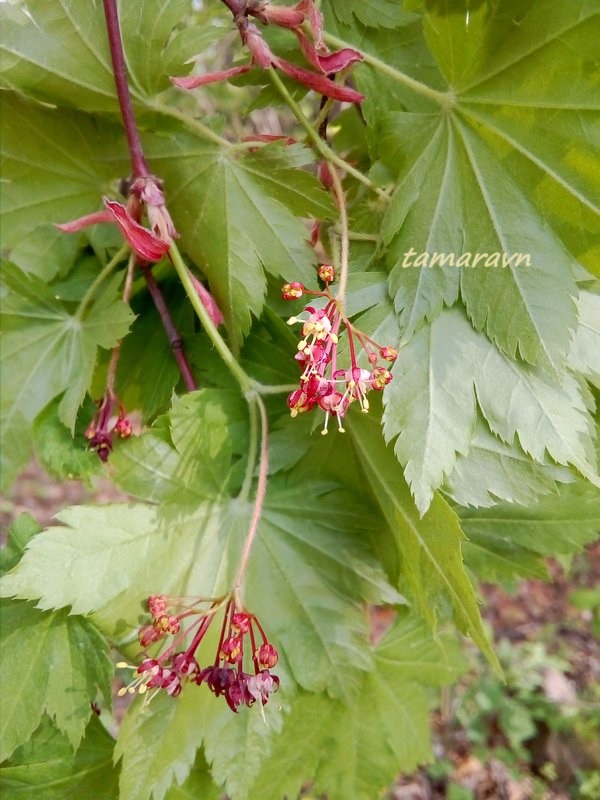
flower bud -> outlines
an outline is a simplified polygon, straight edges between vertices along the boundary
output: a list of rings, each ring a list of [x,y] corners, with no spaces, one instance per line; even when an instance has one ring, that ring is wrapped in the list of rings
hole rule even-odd
[[[243,655],[241,638],[235,637],[230,637],[223,642],[219,656],[220,659],[227,661],[230,663],[236,663],[241,661]]]
[[[158,629],[153,625],[146,625],[141,628],[138,635],[139,644],[144,648],[146,648],[160,639],[164,637],[164,632]]]
[[[147,602],[148,609],[153,618],[156,620],[165,613],[168,607],[168,599],[166,595],[149,595]]]
[[[278,6],[267,3],[260,7],[260,16],[266,21],[286,28],[293,29],[299,27],[304,22],[305,14],[296,8],[292,7],[286,7]]]
[[[275,647],[269,643],[264,643],[255,651],[255,657],[261,670],[266,669],[272,669],[278,662],[278,653]]]
[[[245,30],[243,42],[248,48],[252,56],[252,62],[261,68],[265,69],[271,66],[274,62],[274,56],[268,44],[266,43],[257,27],[253,24],[249,24]]]
[[[332,283],[335,279],[335,270],[333,265],[325,264],[321,264],[318,269],[318,277],[326,283]]]
[[[156,621],[156,627],[160,630],[170,634],[175,634],[179,632],[181,626],[179,617],[177,616],[161,615]]]
[[[380,391],[391,381],[393,376],[390,371],[382,367],[378,367],[373,370],[370,376],[370,382],[373,389]]]
[[[118,434],[121,439],[129,438],[132,434],[132,425],[130,421],[127,417],[120,415],[117,420],[115,424],[114,429]]]
[[[326,189],[331,189],[334,183],[330,167],[325,161],[320,161],[318,166],[317,175],[320,182]]]
[[[294,300],[302,297],[305,288],[302,283],[298,282],[294,282],[290,283],[287,283],[282,286],[282,298],[285,300]]]
[[[386,347],[381,348],[380,353],[381,358],[388,362],[393,363],[397,359],[398,355],[398,350],[394,348],[385,346]]]
[[[250,627],[250,615],[242,612],[236,612],[232,614],[231,621],[231,629],[237,634],[245,634],[249,631]]]

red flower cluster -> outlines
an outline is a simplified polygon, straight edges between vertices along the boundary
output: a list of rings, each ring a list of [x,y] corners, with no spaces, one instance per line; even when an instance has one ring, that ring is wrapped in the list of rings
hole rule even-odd
[[[236,16],[235,20],[243,44],[249,48],[252,63],[202,75],[170,79],[179,88],[190,90],[206,84],[228,79],[247,72],[255,66],[264,69],[274,66],[298,82],[322,95],[345,102],[360,102],[365,98],[361,93],[335,82],[329,77],[363,59],[362,54],[351,48],[345,48],[331,53],[323,42],[323,17],[314,4],[314,0],[302,0],[292,7],[277,6],[264,0],[248,0],[243,14]],[[250,14],[266,24],[270,23],[292,30],[298,39],[301,51],[313,70],[309,70],[292,63],[276,55],[262,37],[260,30],[247,20]],[[311,39],[306,35],[301,27],[305,22],[311,31]]]
[[[269,672],[278,662],[278,651],[268,641],[262,627],[255,616],[238,608],[232,598],[227,602],[215,659],[212,664],[202,668],[196,658],[196,653],[221,604],[217,601],[209,601],[209,610],[198,610],[196,602],[188,603],[183,599],[172,599],[162,595],[153,595],[148,598],[148,609],[153,621],[140,629],[138,638],[144,649],[168,636],[174,637],[170,645],[157,657],[145,657],[138,667],[133,667],[136,676],[130,685],[119,690],[119,696],[129,693],[145,694],[149,689],[163,690],[173,698],[181,693],[184,683],[206,684],[216,697],[223,696],[231,710],[236,712],[241,705],[252,706],[258,699],[263,706],[279,687],[279,678]],[[182,621],[187,618],[195,618],[191,626],[182,631]],[[191,636],[191,642],[185,650],[177,651],[181,643]],[[252,664],[252,672],[244,671],[244,661]],[[116,666],[125,667],[130,666],[122,662]],[[261,643],[257,644],[257,635],[260,635]]]
[[[113,445],[113,438],[115,434],[122,438],[129,438],[132,434],[132,425],[126,415],[123,407],[108,391],[99,403],[97,412],[86,430],[85,435],[89,442],[89,448],[97,453],[99,457],[103,462],[107,461]],[[116,403],[118,405],[119,411],[116,421],[112,423],[114,407]]]
[[[395,348],[379,345],[354,326],[343,313],[342,304],[332,296],[329,290],[329,283],[335,278],[332,265],[320,265],[318,275],[327,284],[324,292],[309,291],[299,282],[285,284],[282,288],[283,300],[294,300],[305,294],[326,298],[327,302],[323,308],[305,306],[305,317],[290,317],[288,324],[302,323],[302,338],[298,344],[298,351],[295,357],[302,369],[299,387],[288,396],[287,402],[293,417],[300,413],[310,411],[317,406],[326,413],[322,434],[328,433],[329,416],[336,417],[340,433],[344,431],[342,420],[351,404],[357,401],[362,411],[368,413],[369,402],[366,396],[370,390],[381,391],[393,378],[388,366],[396,360],[398,352]],[[347,334],[350,357],[350,366],[340,369],[337,360],[339,336],[342,325]],[[359,366],[357,342],[365,355],[368,368]]]

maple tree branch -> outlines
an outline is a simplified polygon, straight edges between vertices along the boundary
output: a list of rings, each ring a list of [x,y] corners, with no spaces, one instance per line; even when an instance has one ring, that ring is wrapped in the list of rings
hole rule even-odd
[[[133,177],[143,177],[149,174],[134,113],[130,94],[123,48],[116,0],[103,0],[104,9],[108,39],[118,100],[131,158]]]
[[[178,366],[187,390],[192,391],[197,390],[198,386],[185,353],[183,340],[176,327],[171,316],[162,291],[153,275],[150,265],[146,265],[141,268],[149,292],[160,317],[169,342],[172,354]]]
[[[133,178],[146,177],[150,175],[132,105],[122,41],[116,0],[103,0],[107,33],[118,100],[132,165],[132,174]],[[174,324],[161,290],[153,275],[149,266],[138,264],[141,268],[151,296],[166,332],[173,356],[178,366],[188,392],[198,388],[183,348],[183,340]]]
[[[221,0],[225,6],[229,9],[234,17],[234,19],[244,15],[246,8],[246,0]]]

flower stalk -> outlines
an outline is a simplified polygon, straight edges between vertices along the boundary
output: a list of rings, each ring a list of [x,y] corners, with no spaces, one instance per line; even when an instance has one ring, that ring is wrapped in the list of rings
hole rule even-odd
[[[264,402],[260,396],[256,395],[249,401],[258,407],[261,425],[261,441],[259,459],[259,469],[255,500],[252,515],[233,583],[233,595],[237,602],[241,604],[240,592],[261,516],[263,508],[267,482],[269,448],[268,439],[268,422]]]
[[[161,690],[175,698],[181,693],[185,685],[193,684],[200,686],[205,683],[216,697],[223,696],[230,709],[236,714],[241,706],[251,706],[258,701],[263,707],[279,686],[279,678],[269,672],[278,664],[279,656],[277,650],[268,640],[264,630],[256,615],[249,612],[231,594],[224,598],[171,598],[165,595],[152,595],[146,600],[151,621],[140,628],[137,638],[144,649],[144,656],[138,667],[120,661],[116,667],[133,669],[133,680],[118,691],[118,695],[137,694],[144,695],[145,705]],[[198,660],[200,647],[216,615],[224,605],[225,610],[216,652],[213,661],[203,668]],[[148,655],[148,647],[167,641],[167,646],[155,656]],[[192,624],[182,630],[182,620],[192,620]],[[191,640],[184,650],[178,650],[190,636]]]

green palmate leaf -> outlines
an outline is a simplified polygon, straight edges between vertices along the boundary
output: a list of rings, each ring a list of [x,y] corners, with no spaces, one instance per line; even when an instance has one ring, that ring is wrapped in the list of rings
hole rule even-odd
[[[222,792],[218,789],[213,781],[203,758],[199,756],[187,779],[182,786],[173,785],[166,795],[166,800],[198,800],[199,797],[203,800],[221,800]]]
[[[396,0],[349,0],[334,0],[331,4],[335,16],[342,22],[346,24],[352,24],[354,17],[367,26],[375,27],[396,28],[414,19],[414,15],[404,10],[401,3]]]
[[[106,701],[110,703],[110,683],[112,668],[108,655],[106,643],[93,625],[86,620],[68,615],[63,611],[52,613],[41,612],[26,602],[3,601],[2,608],[3,647],[0,661],[3,678],[12,687],[10,696],[5,698],[0,733],[0,761],[10,757],[15,748],[27,741],[39,724],[44,711],[51,717],[74,749],[78,747],[92,712],[91,705],[99,688]]]
[[[91,308],[81,319],[53,297],[52,291],[32,276],[28,277],[12,266],[6,265],[3,271],[4,284],[11,291],[11,297],[5,300],[3,308],[3,327],[2,368],[11,380],[3,380],[1,397],[3,429],[8,435],[8,443],[18,440],[21,432],[25,432],[40,411],[52,400],[62,394],[58,410],[59,419],[73,431],[77,413],[91,380],[96,360],[98,347],[111,348],[127,331],[133,318],[127,306],[115,297],[114,284],[109,284]],[[11,461],[21,464],[28,451],[24,447],[13,451],[4,452],[10,470]]]
[[[184,61],[199,50],[184,51],[180,44],[192,44],[189,40],[178,37],[177,47],[168,46],[172,31],[191,11],[189,0],[173,0],[166,4],[160,0],[146,0],[133,4],[119,0],[119,15],[127,61],[129,82],[134,91],[141,96],[150,97],[170,86],[169,74],[177,74],[182,70]],[[213,37],[217,36],[214,28]]]
[[[591,292],[581,291],[578,301],[579,315],[579,324],[574,334],[569,355],[569,365],[574,369],[582,373],[596,388],[600,389],[600,296]]]
[[[33,795],[40,800],[80,800],[91,796],[99,800],[114,800],[117,795],[118,772],[112,764],[113,740],[94,716],[86,727],[85,736],[74,755],[68,740],[45,718],[30,740],[16,751],[10,761],[0,769],[0,786],[5,800],[29,800]]]
[[[118,486],[138,499],[153,502],[161,501],[174,504],[173,514],[178,507],[194,508],[199,501],[219,497],[228,483],[232,456],[232,433],[239,444],[245,442],[248,433],[243,428],[247,420],[247,410],[238,392],[218,390],[202,390],[180,398],[174,397],[170,425],[170,436],[167,442],[162,430],[162,421],[145,436],[132,439],[111,459],[115,470],[114,479]],[[161,514],[170,515],[169,509],[163,507]]]
[[[73,243],[77,239],[61,233],[65,244],[59,243],[51,223],[63,222],[100,209],[102,195],[108,191],[110,181],[127,172],[127,162],[115,157],[121,150],[122,135],[118,128],[107,124],[100,125],[85,114],[35,105],[9,92],[3,101],[1,148],[3,161],[2,204],[2,222],[4,247],[16,250],[15,264],[45,280],[51,279],[57,271],[71,266],[74,254]],[[61,258],[66,258],[66,264],[61,265]]]
[[[27,230],[26,235],[21,239],[22,231],[18,229],[16,235],[12,241],[15,245],[10,248],[10,260],[24,272],[33,274],[45,281],[53,279],[57,274],[63,276],[71,269],[75,261],[80,245],[79,237],[66,235],[48,222],[40,225],[32,230]],[[19,221],[19,225],[22,220],[27,226],[28,222],[35,224],[34,220],[28,220],[23,217]]]
[[[90,400],[89,405],[89,413],[82,412],[77,420],[74,438],[71,433],[60,421],[58,415],[59,400],[53,400],[37,417],[32,427],[34,452],[37,462],[56,480],[79,479],[91,486],[93,476],[101,472],[101,463],[97,455],[86,447],[84,435],[86,426],[93,417],[95,409]]]
[[[262,310],[266,289],[265,270],[278,279],[314,282],[314,272],[310,265],[314,257],[306,241],[306,228],[299,217],[331,217],[334,210],[329,196],[314,177],[298,169],[311,161],[311,153],[303,147],[269,146],[245,155],[182,132],[178,122],[178,136],[167,139],[149,134],[145,139],[153,168],[165,179],[170,209],[187,252],[203,269],[234,336],[248,331],[253,313],[257,317]],[[3,184],[3,225],[7,247],[17,246],[30,232],[35,234],[26,263],[28,269],[48,279],[56,273],[56,258],[46,265],[47,235],[38,235],[40,222],[63,222],[98,209],[110,184],[127,172],[128,165],[113,154],[125,152],[118,129],[106,124],[99,125],[80,113],[33,106],[21,99],[10,99],[4,119],[12,121],[3,138],[6,180]]]
[[[516,579],[541,580],[546,580],[550,577],[544,557],[511,541],[492,535],[478,535],[471,532],[470,537],[464,544],[464,551],[465,563],[479,581],[493,582],[512,581]]]
[[[118,109],[107,41],[103,36],[104,20],[101,3],[94,3],[85,9],[75,0],[61,0],[54,4],[33,0],[26,7],[2,4],[2,47],[3,59],[2,78],[5,84],[46,101],[70,104],[87,111],[114,111]]]
[[[387,34],[359,27],[343,29],[344,36],[364,50],[366,63],[356,70],[357,81],[368,97],[363,105],[374,151],[397,178],[397,188],[384,222],[383,240],[389,246],[390,288],[407,335],[456,298],[457,280],[471,320],[512,357],[517,353],[532,363],[559,365],[564,361],[575,320],[573,268],[579,261],[596,271],[598,195],[592,143],[597,142],[597,72],[588,68],[594,57],[598,20],[594,0],[567,7],[556,0],[546,0],[525,6],[514,0],[494,4],[430,3],[425,18],[426,41],[446,84],[435,69],[426,74],[427,58],[414,59],[413,65],[392,54]],[[466,254],[460,266],[426,266],[403,268],[404,256],[414,248],[413,263],[422,254],[453,255],[455,265]]]
[[[436,489],[453,468],[457,453],[467,454],[475,422],[475,397],[472,386],[465,378],[464,356],[454,338],[449,337],[446,315],[419,332],[401,352],[401,356],[394,369],[394,378],[385,395],[384,433],[388,441],[399,433],[394,449],[399,460],[405,467],[405,474],[420,512],[426,510]]]
[[[181,377],[168,340],[156,309],[148,296],[133,299],[131,306],[137,316],[128,335],[123,342],[117,370],[116,389],[119,397],[127,409],[140,409],[145,421],[151,420],[155,415],[168,407],[171,396]],[[170,280],[160,284],[173,321],[183,341],[185,351],[193,333],[193,311],[183,293]]]
[[[111,634],[120,618],[135,628],[141,600],[158,591],[173,595],[220,596],[229,588],[243,536],[250,519],[251,507],[238,501],[202,503],[194,513],[164,525],[154,509],[140,505],[73,508],[58,515],[58,519],[69,527],[51,528],[33,542],[18,568],[3,579],[2,594],[40,598],[40,608],[70,606],[77,613],[96,609],[100,626]],[[371,521],[360,516],[344,496],[326,495],[319,499],[318,489],[306,488],[313,501],[315,522],[305,525],[305,490],[273,491],[265,509],[260,538],[256,544],[247,579],[246,604],[265,621],[270,637],[277,642],[288,669],[302,686],[315,690],[329,689],[334,693],[346,692],[358,676],[358,671],[369,667],[364,616],[359,605],[361,598],[374,602],[398,601],[399,597],[387,584],[370,553],[364,537]],[[342,664],[345,671],[342,679],[338,673]],[[343,544],[339,532],[344,531]]]
[[[195,760],[205,758],[195,755],[203,743],[203,754],[211,767],[212,780],[205,773],[203,783],[219,796],[214,785],[226,788],[229,796],[238,800],[247,796],[248,789],[256,776],[263,758],[270,752],[272,740],[281,729],[281,710],[276,702],[269,703],[262,712],[257,706],[250,709],[242,708],[235,716],[224,702],[214,697],[207,688],[191,685],[175,700],[165,695],[154,698],[148,707],[138,700],[127,714],[120,730],[116,748],[116,757],[122,760],[120,787],[122,796],[132,800],[145,800],[151,796],[156,800],[162,800],[170,785],[185,782],[181,792],[189,782],[193,784],[193,772],[189,779],[188,774]]]
[[[2,6],[2,35],[1,46],[3,67],[0,73],[4,84],[42,100],[75,107],[90,112],[118,112],[118,107],[102,6],[97,1],[85,7],[75,0],[61,0],[52,6],[42,0],[31,0],[26,7]],[[119,1],[120,24],[133,96],[135,100],[141,101],[170,86],[167,75],[179,72],[187,58],[198,51],[190,37],[178,37],[176,42],[170,39],[171,31],[191,10],[188,0],[176,0],[166,5],[158,0],[141,0],[134,5]]]
[[[144,712],[141,708],[141,700],[126,716],[121,727],[115,750],[115,758],[122,761],[120,783],[120,796],[129,800],[145,800],[151,796],[156,800],[162,800],[173,783],[182,784],[187,777],[193,764],[203,736],[204,728],[202,717],[203,708],[214,697],[190,685],[189,690],[175,700],[164,693],[154,698],[151,706]]]
[[[203,140],[181,134],[178,138],[165,143],[155,139],[149,140],[148,154],[153,166],[166,181],[170,208],[187,252],[204,271],[233,336],[248,333],[253,315],[260,316],[266,292],[265,271],[277,278],[314,283],[313,254],[308,246],[306,229],[299,217],[329,217],[334,213],[330,199],[314,177],[297,169],[313,160],[309,151],[300,147],[268,146],[242,157],[234,150],[223,150]]]
[[[484,336],[475,332],[458,309],[442,311],[430,327],[419,332],[405,347],[395,369],[395,379],[385,391],[384,433],[388,441],[399,435],[395,445],[396,456],[406,467],[406,474],[418,506],[422,512],[427,508],[433,491],[454,468],[457,453],[468,452],[476,417],[475,397],[491,430],[505,442],[512,444],[516,435],[523,450],[540,464],[545,464],[545,451],[559,464],[571,464],[594,483],[598,481],[591,444],[591,420],[576,380],[566,373],[553,377],[533,368],[509,360]]]
[[[568,469],[551,464],[536,463],[516,443],[508,444],[492,434],[486,424],[479,417],[467,455],[458,455],[450,476],[444,483],[444,489],[459,505],[466,506],[489,507],[501,500],[522,504],[536,501],[539,495],[555,491],[556,481],[568,483],[574,479]]]
[[[473,588],[463,566],[461,548],[464,538],[458,519],[454,513],[440,496],[435,497],[429,510],[423,518],[419,518],[400,468],[391,451],[387,449],[374,420],[356,416],[352,422],[352,437],[366,475],[376,496],[396,542],[404,577],[421,611],[434,628],[438,610],[450,601],[456,623],[465,634],[470,635],[486,655],[492,665],[498,666],[496,658],[484,632]]]
[[[512,504],[499,504],[492,509],[474,510],[464,510],[461,514],[464,528],[468,536],[479,543],[500,542],[526,549],[544,556],[570,555],[578,552],[588,543],[597,538],[600,528],[600,490],[581,482],[559,487],[559,492],[541,498],[534,504],[525,507]]]
[[[229,590],[253,506],[241,498],[232,499],[226,493],[229,470],[230,443],[224,432],[236,432],[224,410],[232,406],[227,392],[204,391],[176,402],[171,416],[170,443],[151,432],[131,445],[136,457],[128,458],[126,447],[114,460],[118,482],[136,495],[163,505],[79,507],[62,512],[57,518],[68,527],[54,527],[37,537],[15,571],[5,577],[2,591],[5,595],[39,599],[41,608],[71,607],[75,613],[97,612],[100,625],[110,634],[123,619],[135,627],[140,602],[150,594],[221,596]],[[388,585],[370,547],[369,538],[374,522],[343,493],[331,491],[331,484],[290,484],[271,482],[246,582],[247,607],[264,619],[271,637],[281,645],[282,655],[295,680],[307,689],[346,693],[358,679],[360,670],[370,666],[366,642],[366,623],[360,602],[399,602],[403,599]],[[311,503],[311,523],[307,525],[307,497]],[[345,666],[343,680],[339,674],[340,664]]]
[[[453,649],[442,648],[434,642],[426,628],[409,617],[399,622],[374,651],[374,667],[364,678],[358,697],[347,705],[316,695],[300,694],[295,700],[289,717],[271,755],[265,762],[251,796],[252,800],[264,797],[296,797],[305,782],[314,782],[316,792],[324,792],[333,800],[352,797],[358,800],[369,800],[391,781],[399,770],[408,771],[431,756],[426,718],[428,701],[424,686],[438,686],[453,680],[463,669]]]
[[[4,546],[0,549],[0,573],[3,574],[14,567],[18,563],[22,556],[26,546],[30,539],[42,530],[36,521],[27,513],[23,513],[11,524],[8,534],[8,540]]]

